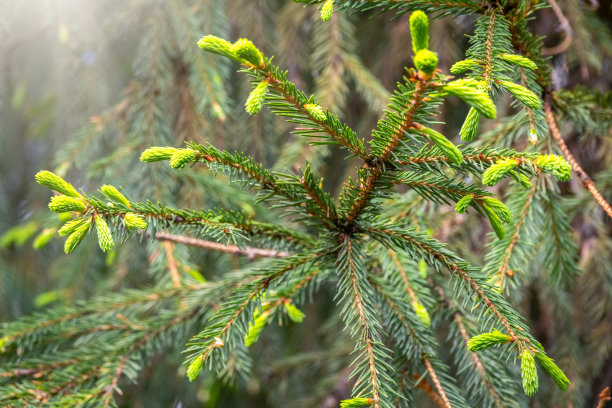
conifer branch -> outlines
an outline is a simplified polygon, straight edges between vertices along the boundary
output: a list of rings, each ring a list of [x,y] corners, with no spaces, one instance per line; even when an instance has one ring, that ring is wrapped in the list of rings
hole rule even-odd
[[[446,404],[429,383],[426,378],[417,374],[413,374],[413,379],[418,381],[416,387],[422,389],[426,393],[429,398],[441,408],[447,408]]]
[[[377,360],[374,342],[379,343],[377,328],[377,324],[373,323],[375,316],[371,315],[366,304],[367,299],[364,299],[364,292],[361,281],[364,276],[360,276],[363,272],[359,271],[360,266],[356,266],[356,256],[353,252],[352,242],[348,236],[340,236],[342,248],[339,257],[339,261],[342,268],[339,272],[345,276],[347,289],[352,297],[350,305],[356,317],[348,317],[350,322],[357,318],[357,325],[359,333],[358,341],[364,344],[367,369],[369,373],[369,385],[375,408],[381,408],[381,393],[379,381],[379,372],[382,368]],[[364,362],[358,362],[357,367],[361,366]],[[356,327],[351,330],[355,334]],[[359,378],[358,382],[363,379]]]
[[[599,394],[598,396],[598,400],[596,408],[604,408],[607,402],[611,400],[612,400],[611,396],[610,395],[610,386],[606,386]]]
[[[470,356],[477,371],[482,380],[485,385],[488,392],[491,396],[497,408],[504,408],[499,395],[491,383],[485,370],[485,368],[480,358],[476,352],[468,351]],[[463,319],[459,312],[455,312],[453,315],[461,336],[464,340],[467,346],[470,339],[467,333],[467,331],[463,322]]]
[[[424,355],[422,358],[424,364],[428,372],[431,377],[434,384],[444,404],[444,408],[452,408],[448,397],[445,392],[431,363],[429,359]]]
[[[473,3],[468,1],[458,0],[336,0],[337,6],[347,8],[351,7],[361,11],[366,11],[374,9],[378,9],[382,11],[396,11],[398,8],[402,14],[414,10],[423,10],[433,14],[437,12],[443,15],[450,15],[469,14],[477,12],[482,9],[481,3]],[[311,3],[316,4],[324,0],[312,0]],[[304,0],[294,0],[297,1],[304,2]]]
[[[506,329],[508,333],[517,344],[525,347],[531,341],[527,338],[517,334],[517,330],[524,331],[522,327],[516,323],[511,323],[506,316],[504,316],[499,307],[491,298],[492,293],[490,289],[486,288],[469,275],[467,267],[464,263],[459,261],[455,256],[443,247],[435,248],[434,246],[435,240],[428,240],[409,229],[399,230],[394,226],[382,226],[380,227],[368,228],[367,232],[374,238],[381,241],[385,246],[390,243],[403,249],[406,244],[415,248],[421,253],[429,256],[434,260],[444,265],[454,274],[460,277],[471,289],[477,297],[481,299],[486,308],[490,310],[496,318]],[[509,304],[504,306],[509,309]],[[497,300],[501,301],[502,297]]]
[[[168,265],[168,268],[170,272],[171,280],[172,278],[173,287],[181,287],[181,281],[179,271],[178,271],[176,259],[174,258],[173,247],[172,243],[167,239],[164,243],[164,248]]]
[[[237,323],[245,320],[243,316],[245,311],[255,299],[261,296],[262,292],[274,281],[288,272],[300,267],[321,257],[329,251],[327,250],[314,252],[310,254],[290,257],[286,258],[274,267],[267,268],[266,273],[249,283],[237,288],[229,299],[222,305],[210,324],[201,332],[192,338],[188,349],[192,354],[189,360],[188,376],[191,381],[197,378],[214,349],[224,347],[228,337]],[[246,334],[244,327],[242,331]]]
[[[383,166],[392,156],[404,137],[405,133],[414,125],[414,117],[422,102],[430,83],[429,79],[419,78],[415,76],[417,84],[410,101],[404,112],[402,120],[394,130],[392,135],[380,149],[379,153],[375,158],[367,160],[363,166],[360,175],[360,183],[357,191],[356,198],[347,211],[345,219],[346,224],[352,225],[359,216],[370,199],[372,191],[375,187],[378,181],[384,173]]]
[[[485,82],[490,86],[491,84],[491,75],[493,68],[493,38],[495,26],[496,16],[496,12],[492,10],[488,22],[489,26],[484,47],[485,47],[485,60],[483,76]]]
[[[564,141],[557,125],[557,123],[552,110],[550,99],[551,99],[550,94],[547,94],[544,106],[546,117],[550,130],[551,134],[559,146],[564,155],[570,163],[573,169],[578,175],[584,187],[595,199],[609,217],[612,218],[612,208],[598,190],[593,181],[577,162]]]
[[[409,361],[413,359],[421,361],[426,367],[439,393],[433,392],[432,397],[436,395],[442,407],[467,407],[466,403],[460,394],[451,377],[446,372],[446,368],[435,356],[437,344],[436,340],[432,337],[427,325],[417,316],[416,311],[409,309],[405,301],[405,295],[403,290],[396,290],[403,284],[371,275],[369,279],[380,299],[381,307],[387,317],[386,322],[389,336]]]
[[[225,245],[218,243],[185,236],[158,232],[154,235],[156,239],[162,241],[168,241],[190,246],[192,246],[237,255],[242,255],[251,260],[261,257],[282,258],[290,256],[289,252],[271,250],[249,247],[245,247],[241,248],[234,245]]]
[[[531,190],[524,204],[520,214],[514,227],[514,231],[507,247],[505,251],[503,260],[500,268],[496,275],[499,275],[499,279],[502,280],[507,276],[512,276],[513,272],[508,270],[509,263],[515,247],[518,241],[521,228],[530,210],[533,198],[536,192],[537,185],[533,185]]]

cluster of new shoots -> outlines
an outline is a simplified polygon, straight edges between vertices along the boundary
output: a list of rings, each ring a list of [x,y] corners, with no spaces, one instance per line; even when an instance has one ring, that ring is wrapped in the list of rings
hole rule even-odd
[[[521,361],[521,371],[524,391],[527,396],[532,396],[537,392],[538,386],[538,381],[537,370],[535,360],[539,362],[542,367],[551,377],[560,389],[564,391],[568,389],[570,383],[568,379],[551,358],[546,355],[538,344],[538,349],[527,347],[523,348],[519,356]],[[513,343],[515,339],[495,329],[489,333],[483,333],[473,337],[468,342],[468,349],[472,352],[483,350],[498,345]]]
[[[36,176],[36,182],[60,194],[52,197],[49,206],[52,211],[61,214],[68,214],[69,220],[56,232],[63,237],[67,237],[64,248],[66,254],[72,252],[83,240],[94,224],[96,230],[100,248],[105,252],[111,251],[114,246],[114,240],[110,229],[105,218],[97,213],[85,197],[76,191],[72,185],[50,171],[40,171]],[[102,193],[116,205],[127,209],[131,208],[129,200],[115,187],[110,185],[104,185],[101,189]],[[142,216],[130,211],[122,212],[124,226],[129,230],[146,229],[147,224]],[[45,236],[48,242],[50,237]]]
[[[555,155],[542,155],[531,161],[531,164],[540,171],[551,174],[560,181],[568,181],[571,177],[571,173],[572,169],[570,164],[563,157]],[[483,173],[482,181],[485,185],[492,186],[496,184],[503,178],[508,175],[518,177],[514,169],[518,167],[521,163],[525,163],[527,159],[503,158],[497,161]]]

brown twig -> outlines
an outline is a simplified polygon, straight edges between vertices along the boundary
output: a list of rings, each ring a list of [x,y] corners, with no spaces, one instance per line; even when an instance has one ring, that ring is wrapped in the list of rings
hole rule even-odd
[[[453,408],[443,388],[431,363],[427,357],[423,356],[422,360],[424,363],[441,398],[444,403],[444,408]]]
[[[261,257],[284,258],[290,255],[288,252],[263,249],[250,247],[240,248],[234,245],[226,245],[218,243],[185,236],[163,233],[159,232],[155,234],[155,238],[161,241],[168,241],[217,251],[237,255],[242,255],[246,256],[251,260]]]
[[[486,387],[494,401],[497,407],[503,408],[499,395],[491,383],[489,379],[483,364],[479,357],[477,353],[469,352],[471,358],[476,369],[484,382]],[[454,316],[457,325],[459,329],[461,335],[467,345],[469,337],[467,331],[463,323],[461,315],[457,312]]]
[[[173,247],[173,243],[166,239],[163,243],[166,254],[168,266],[174,287],[176,288],[181,287],[181,283],[179,271],[178,271],[176,259],[174,258]]]
[[[423,378],[417,383],[419,384],[415,387],[422,389],[430,398],[434,402],[441,408],[447,408],[444,402],[438,395],[430,384],[425,380],[427,379]],[[418,380],[422,377],[417,374],[413,374],[413,379]]]
[[[551,6],[551,8],[559,21],[561,30],[564,32],[565,36],[562,42],[554,47],[542,49],[542,55],[546,56],[555,55],[565,52],[568,49],[572,42],[573,34],[570,23],[563,13],[561,9],[558,5],[555,0],[547,0]]]
[[[564,155],[571,165],[574,171],[579,177],[584,187],[588,190],[610,218],[612,218],[612,208],[609,203],[605,200],[596,187],[593,181],[577,162],[564,141],[558,127],[551,107],[550,94],[547,94],[544,104],[544,108],[546,115],[546,119],[553,137],[559,146]]]
[[[597,408],[604,408],[607,402],[611,400],[612,400],[612,399],[610,395],[610,386],[607,386],[602,390],[598,396],[598,403],[596,407]]]

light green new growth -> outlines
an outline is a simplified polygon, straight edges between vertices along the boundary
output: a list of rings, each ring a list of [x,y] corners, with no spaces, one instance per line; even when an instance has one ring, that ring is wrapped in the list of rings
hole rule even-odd
[[[77,218],[77,219],[69,221],[60,228],[57,232],[57,234],[61,237],[66,237],[74,232],[80,226],[85,222],[85,220],[81,218]]]
[[[554,155],[543,155],[534,160],[533,162],[541,171],[552,174],[556,178],[561,181],[567,181],[571,179],[571,175],[572,169],[570,163],[565,160],[562,156]]]
[[[492,197],[485,197],[483,200],[485,205],[491,208],[499,217],[502,221],[506,223],[510,223],[513,217],[511,212],[506,205],[496,198]]]
[[[431,319],[429,314],[427,310],[423,304],[417,299],[412,300],[412,305],[416,315],[426,326],[430,326],[431,324]]]
[[[190,149],[178,149],[172,156],[169,163],[172,168],[177,169],[182,169],[188,164],[194,161],[196,157],[196,153]]]
[[[298,323],[302,323],[303,319],[306,317],[304,313],[294,305],[291,301],[286,301],[288,302],[284,302],[284,306],[285,310],[286,311],[289,318],[294,322]]]
[[[503,88],[510,92],[515,98],[528,107],[536,110],[541,108],[541,100],[532,92],[526,88],[520,85],[514,83],[510,81],[500,80],[495,81],[500,84]]]
[[[515,168],[519,165],[519,161],[515,159],[501,159],[491,166],[483,173],[482,180],[484,185],[492,186],[496,184],[504,177]]]
[[[427,264],[424,260],[420,260],[418,266],[419,271],[419,275],[422,279],[426,279],[427,277]]]
[[[250,115],[254,115],[258,113],[261,109],[263,105],[268,87],[268,80],[262,80],[251,92],[245,104],[245,109]]]
[[[270,311],[265,311],[260,314],[257,311],[255,314],[255,318],[253,322],[249,323],[248,331],[244,338],[244,342],[246,347],[251,347],[259,338],[264,328],[265,328]]]
[[[412,46],[413,52],[415,56],[422,50],[427,50],[429,45],[429,23],[427,15],[423,12],[418,10],[411,14],[410,19],[410,29],[412,40]]]
[[[521,360],[521,371],[523,386],[524,391],[526,396],[533,396],[537,392],[538,388],[538,379],[537,370],[533,354],[528,350],[524,349],[520,356]]]
[[[464,79],[460,80],[454,81],[443,86],[443,90],[450,94],[458,97],[478,110],[484,116],[491,119],[496,117],[496,108],[488,93],[482,90],[482,85],[477,81],[469,79]]]
[[[327,119],[324,109],[320,106],[316,104],[305,104],[304,107],[312,118],[320,122],[325,122]]]
[[[463,160],[463,156],[457,147],[445,137],[440,133],[430,128],[425,127],[421,126],[418,130],[423,133],[426,134],[450,161],[455,164],[461,164]]]
[[[371,405],[376,401],[370,398],[369,398],[355,397],[357,398],[345,399],[347,400],[342,400],[340,404],[340,408],[357,408],[365,406]]]
[[[569,379],[567,377],[555,363],[553,359],[549,357],[542,351],[538,351],[535,355],[535,357],[544,369],[550,376],[557,385],[560,390],[564,391],[568,390],[570,383]]]
[[[471,107],[459,133],[462,140],[466,141],[470,141],[474,139],[477,133],[479,125],[480,119],[480,113],[473,107]]]
[[[509,62],[518,66],[530,69],[535,71],[539,68],[533,61],[526,57],[520,55],[503,53],[499,55],[504,61]]]
[[[127,207],[130,207],[130,204],[126,197],[115,187],[111,185],[103,185],[100,190],[110,199]]]
[[[85,205],[82,200],[78,198],[70,197],[63,195],[53,196],[49,204],[49,209],[55,213],[59,213],[77,211],[81,211],[85,210]]]
[[[326,22],[330,21],[333,15],[334,5],[334,0],[326,0],[326,1],[322,7],[321,12],[321,19]]]
[[[187,375],[190,381],[192,382],[198,377],[200,372],[202,371],[204,363],[204,359],[202,355],[199,356],[195,358],[194,358],[190,365],[188,366],[187,371]]]
[[[459,200],[456,204],[455,208],[455,212],[458,214],[463,214],[467,209],[473,200],[474,196],[470,194],[465,196]]]
[[[154,162],[158,161],[169,160],[179,149],[171,147],[152,147],[145,150],[141,155],[140,160],[144,162]]]
[[[470,339],[467,344],[468,351],[474,352],[485,349],[495,345],[508,343],[508,342],[512,341],[512,337],[502,333],[496,329],[493,329],[493,331],[489,333],[483,333],[475,336]]]
[[[503,239],[506,234],[505,230],[499,217],[493,209],[483,203],[481,206],[485,212],[495,233],[499,239]]]
[[[232,44],[225,40],[218,37],[212,35],[205,36],[198,41],[198,46],[202,49],[206,51],[227,57],[240,62],[242,61],[232,52]]]
[[[476,68],[481,65],[475,60],[471,59],[464,59],[466,60],[459,61],[452,65],[450,69],[450,72],[455,75],[460,74],[468,70],[472,70]]]
[[[231,47],[231,52],[236,56],[242,60],[250,63],[256,66],[260,66],[263,61],[263,56],[261,53],[250,40],[243,38],[236,41]]]
[[[126,213],[123,219],[125,226],[129,229],[146,229],[147,225],[146,221],[144,221],[143,217],[134,213],[129,212],[127,213]]]
[[[521,174],[521,178],[519,178],[518,182],[525,188],[531,188],[531,181],[529,181],[529,177],[523,174]]]
[[[75,219],[70,221],[69,221],[62,226],[58,231],[58,235],[62,236],[60,237],[65,237],[70,235],[74,232],[75,232],[77,228],[87,221],[83,219]]]
[[[83,220],[83,222],[75,226],[71,233],[65,242],[64,246],[64,250],[66,254],[71,253],[82,241],[89,230],[92,222],[91,218],[86,219],[88,220]]]
[[[415,66],[418,70],[424,72],[425,74],[430,75],[434,72],[436,68],[438,63],[438,59],[436,53],[425,49],[419,51],[413,58]]]
[[[39,171],[35,176],[36,181],[40,184],[50,189],[70,197],[80,198],[81,196],[72,185],[64,180],[60,177],[53,173],[49,171]]]
[[[100,248],[105,252],[109,252],[113,248],[114,244],[113,238],[110,230],[104,218],[100,216],[94,216],[94,219]]]
[[[32,245],[34,249],[39,249],[44,247],[51,242],[52,239],[56,231],[56,228],[46,228],[41,231],[41,232],[34,240]]]

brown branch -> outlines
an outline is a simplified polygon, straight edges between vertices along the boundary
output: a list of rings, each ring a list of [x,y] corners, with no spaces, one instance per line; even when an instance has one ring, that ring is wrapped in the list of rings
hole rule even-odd
[[[607,386],[602,390],[598,396],[598,402],[596,408],[604,408],[607,402],[611,400],[612,400],[610,396],[610,386]]]
[[[496,317],[505,328],[514,341],[521,344],[525,347],[531,341],[521,336],[520,337],[500,311],[498,307],[488,297],[481,286],[469,276],[467,271],[462,268],[450,257],[435,250],[425,243],[418,241],[408,235],[402,234],[392,230],[386,229],[371,228],[366,231],[381,233],[388,236],[396,236],[416,247],[426,252],[443,264],[453,273],[459,275],[476,293],[477,297],[481,299],[485,305]],[[522,328],[518,327],[516,328],[522,331]]]
[[[110,384],[104,388],[104,396],[105,394],[104,403],[104,407],[110,406],[115,390],[120,395],[122,395],[122,391],[117,387],[118,382],[127,364],[129,357],[125,355],[120,358],[120,361],[115,371],[115,373]]]
[[[398,165],[422,164],[424,163],[449,162],[448,157],[441,155],[434,156],[414,157],[409,157],[404,160],[395,160],[394,163]],[[489,163],[499,160],[502,156],[488,156],[481,154],[475,154],[463,156],[464,161],[472,161]],[[511,156],[503,156],[505,158],[511,158]]]
[[[493,41],[493,33],[495,25],[496,17],[495,11],[493,12],[489,21],[489,29],[487,35],[487,39],[485,44],[486,50],[486,59],[483,77],[489,86],[491,79],[491,74],[493,67],[492,55]]]
[[[519,231],[521,227],[524,222],[529,210],[531,202],[535,194],[536,190],[536,186],[534,185],[522,209],[521,214],[517,223],[511,240],[505,252],[503,263],[498,273],[503,278],[506,274],[512,252],[513,252],[514,248],[518,241]]]
[[[313,189],[306,181],[304,177],[300,178],[300,183],[306,192],[326,216],[328,218],[320,217],[325,224],[329,227],[331,227],[337,222],[337,218],[334,209],[329,207],[325,202],[324,198],[320,195],[319,191]]]
[[[435,7],[454,9],[458,7],[462,7],[474,10],[481,10],[481,5],[465,2],[461,3],[448,1],[436,0],[429,0],[425,3],[430,6]],[[405,4],[414,3],[414,0],[387,0],[391,3],[398,4]],[[380,0],[359,0],[360,2],[369,3],[377,2]]]
[[[561,9],[555,0],[547,0],[551,7],[551,8],[559,21],[561,30],[564,32],[565,36],[561,43],[553,47],[549,48],[542,48],[542,55],[547,56],[556,55],[564,52],[568,49],[572,42],[573,34],[570,23],[563,13]]]
[[[326,123],[317,119],[310,114],[303,104],[300,103],[292,94],[288,92],[283,82],[271,72],[266,70],[261,67],[250,66],[260,71],[269,82],[272,88],[282,95],[285,100],[293,105],[301,114],[305,115],[313,122],[320,126],[324,132],[331,136],[334,140],[357,156],[363,158],[367,157],[366,151],[362,143],[354,145],[341,134]]]
[[[486,371],[477,353],[473,352],[468,352],[473,362],[487,389],[491,395],[497,407],[502,408],[504,407],[500,399],[499,395],[487,377]],[[455,321],[459,329],[461,335],[464,340],[467,344],[470,338],[468,335],[461,316],[458,312],[454,314]]]
[[[443,388],[431,363],[427,357],[423,355],[422,359],[433,382],[444,404],[443,406],[446,408],[453,408]]]
[[[164,243],[164,247],[166,254],[167,262],[173,284],[173,287],[181,287],[180,275],[177,267],[177,263],[173,253],[173,243],[169,240],[164,240],[163,245]]]
[[[418,374],[413,374],[413,379],[417,380],[421,379],[415,387],[422,389],[440,408],[447,408],[444,402],[425,378],[421,378]]]
[[[352,289],[354,300],[354,306],[359,317],[361,328],[365,343],[368,360],[372,390],[372,394],[374,401],[374,408],[380,408],[379,397],[379,389],[376,364],[375,361],[372,340],[367,328],[367,321],[361,296],[359,292],[353,259],[351,242],[348,236],[345,240],[347,253],[349,253],[348,258],[350,264],[349,271],[351,279]]]
[[[544,108],[546,115],[546,119],[553,137],[559,146],[564,155],[571,165],[574,171],[579,177],[585,189],[591,193],[597,202],[603,209],[610,218],[612,218],[612,208],[609,203],[605,200],[596,187],[593,181],[577,162],[564,141],[559,129],[551,107],[551,95],[547,93],[544,104]]]
[[[273,280],[283,275],[287,272],[316,258],[321,256],[326,252],[316,252],[307,257],[295,260],[295,262],[285,266],[272,275],[260,281],[254,289],[248,294],[243,302],[230,318],[226,321],[223,327],[214,339],[196,358],[200,358],[205,361],[214,348],[223,347],[223,338],[233,326],[238,318],[251,301],[264,289],[268,287],[269,283]]]
[[[242,255],[247,256],[249,260],[252,260],[261,257],[283,258],[291,255],[287,252],[282,252],[271,250],[250,247],[240,248],[234,245],[226,245],[185,236],[171,234],[159,232],[155,234],[155,238],[161,241],[168,241],[201,248],[237,255]]]
[[[346,219],[347,224],[352,225],[354,221],[358,218],[368,201],[377,182],[383,174],[382,164],[391,158],[392,154],[401,142],[404,136],[404,132],[408,129],[413,126],[413,121],[414,115],[422,102],[430,82],[431,78],[422,78],[415,74],[414,79],[418,81],[410,103],[405,112],[402,123],[396,129],[391,140],[387,144],[380,158],[381,163],[377,163],[373,165],[367,160],[362,169],[371,171],[365,180],[362,178],[360,183],[358,197],[352,205],[347,214]]]

